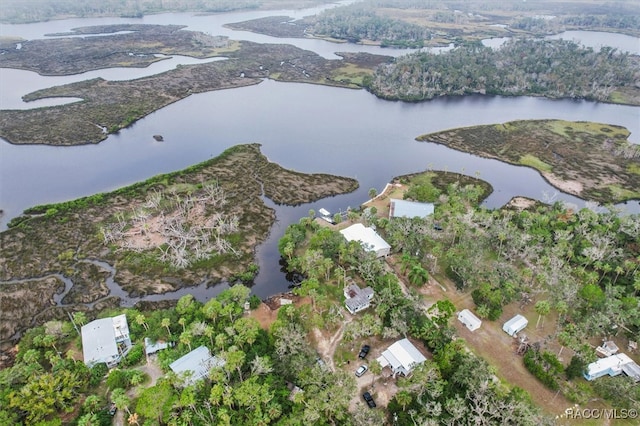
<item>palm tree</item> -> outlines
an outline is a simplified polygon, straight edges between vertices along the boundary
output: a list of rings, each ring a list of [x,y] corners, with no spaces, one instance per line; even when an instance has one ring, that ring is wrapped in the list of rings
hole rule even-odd
[[[170,337],[172,336],[171,329],[170,331],[171,319],[169,318],[163,318],[161,321],[161,326],[166,328]]]
[[[180,342],[181,343],[187,345],[190,351],[192,350],[191,347],[191,342],[193,338],[192,333],[188,331],[183,331],[185,332],[181,333],[179,338]]]
[[[127,413],[127,414],[132,415],[129,409],[129,405],[131,401],[127,395],[125,390],[121,388],[117,388],[112,391],[111,396],[111,400],[115,405],[117,409],[122,410],[124,409]]]
[[[410,282],[414,285],[420,286],[424,284],[428,281],[429,277],[427,270],[422,267],[422,266],[418,264],[414,264],[409,271],[408,278]]]
[[[138,325],[142,325],[144,328],[144,329],[148,331],[148,326],[146,322],[146,318],[145,318],[144,314],[141,313],[136,316],[135,320]]]
[[[397,402],[402,406],[403,411],[407,410],[406,409],[406,406],[411,403],[412,399],[412,395],[407,391],[403,390],[397,393],[395,397]]]
[[[414,263],[415,261],[413,257],[407,253],[404,253],[401,257],[401,274],[405,274]]]
[[[371,387],[373,387],[376,377],[380,375],[382,371],[382,367],[380,363],[376,360],[373,360],[369,366],[369,369],[372,374],[372,380]]]
[[[542,318],[548,314],[549,314],[551,307],[549,302],[545,300],[544,300],[536,302],[534,307],[535,311],[539,314],[538,320],[536,324],[536,328],[537,328],[540,322],[541,318]]]

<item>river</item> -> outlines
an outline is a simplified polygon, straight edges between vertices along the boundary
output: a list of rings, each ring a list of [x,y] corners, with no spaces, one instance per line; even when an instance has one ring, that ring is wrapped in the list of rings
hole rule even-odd
[[[540,199],[553,195],[582,208],[584,201],[557,191],[546,183],[536,171],[455,151],[436,144],[415,142],[415,136],[456,127],[494,123],[520,119],[555,119],[597,121],[626,126],[631,132],[634,143],[640,141],[640,108],[590,102],[523,97],[514,98],[479,96],[445,98],[422,103],[391,102],[378,99],[364,91],[265,80],[259,85],[194,95],[158,111],[99,144],[72,147],[16,146],[0,139],[0,207],[5,213],[0,222],[1,227],[26,208],[38,204],[57,202],[115,189],[163,173],[178,170],[217,155],[232,145],[258,142],[271,161],[302,172],[320,172],[354,177],[360,181],[360,189],[355,192],[296,207],[275,206],[278,220],[267,241],[258,248],[260,271],[252,291],[264,298],[287,289],[288,283],[278,264],[277,242],[288,224],[297,221],[311,209],[325,208],[334,213],[367,200],[370,187],[380,191],[393,176],[430,169],[454,171],[478,176],[494,185],[494,192],[484,203],[489,207],[499,207],[516,195]],[[140,19],[92,19],[21,25],[0,25],[0,35],[18,35],[28,38],[42,37],[47,33],[70,31],[73,27],[127,22],[151,24],[183,24],[192,29],[265,43],[290,43],[328,57],[337,51],[364,51],[398,55],[400,51],[354,45],[334,44],[318,40],[278,39],[251,33],[235,32],[222,27],[225,22],[236,22],[272,14],[302,17],[310,11],[276,11],[204,16],[181,14],[154,15]],[[40,77],[26,71],[0,70],[15,79],[14,99],[32,90],[27,82],[37,81],[37,87],[61,77]],[[218,293],[224,286],[198,291],[201,300]],[[113,79],[141,72],[136,69],[118,69]],[[640,211],[638,201],[625,206],[632,212]],[[159,144],[151,137],[160,133],[165,141]],[[601,33],[603,45],[608,42],[606,33]],[[149,67],[148,73],[159,72]]]

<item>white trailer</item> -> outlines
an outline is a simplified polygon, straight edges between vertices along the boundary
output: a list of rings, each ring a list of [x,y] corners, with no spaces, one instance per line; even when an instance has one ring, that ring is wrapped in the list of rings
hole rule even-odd
[[[458,313],[458,320],[463,324],[471,331],[475,331],[481,327],[482,321],[468,309],[464,309]]]
[[[512,318],[503,325],[503,330],[508,334],[513,337],[514,336],[528,325],[528,320],[522,315],[518,314]]]

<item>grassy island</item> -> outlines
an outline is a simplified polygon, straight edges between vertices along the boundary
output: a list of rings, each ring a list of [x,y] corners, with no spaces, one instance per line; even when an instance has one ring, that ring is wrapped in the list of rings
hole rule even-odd
[[[439,143],[454,149],[515,164],[535,168],[554,187],[585,199],[605,203],[613,203],[640,198],[640,148],[628,142],[629,131],[625,127],[589,122],[572,122],[560,120],[528,120],[510,122],[502,124],[467,127],[419,136],[416,140]]]

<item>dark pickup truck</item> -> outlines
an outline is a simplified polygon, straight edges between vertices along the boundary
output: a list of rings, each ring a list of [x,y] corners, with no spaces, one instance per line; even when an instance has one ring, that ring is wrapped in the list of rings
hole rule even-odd
[[[364,359],[368,354],[370,350],[370,346],[368,345],[364,345],[361,349],[358,356],[359,356],[360,359]]]
[[[369,392],[365,392],[363,395],[363,397],[367,404],[370,408],[375,408],[376,406],[376,404],[373,398]]]

